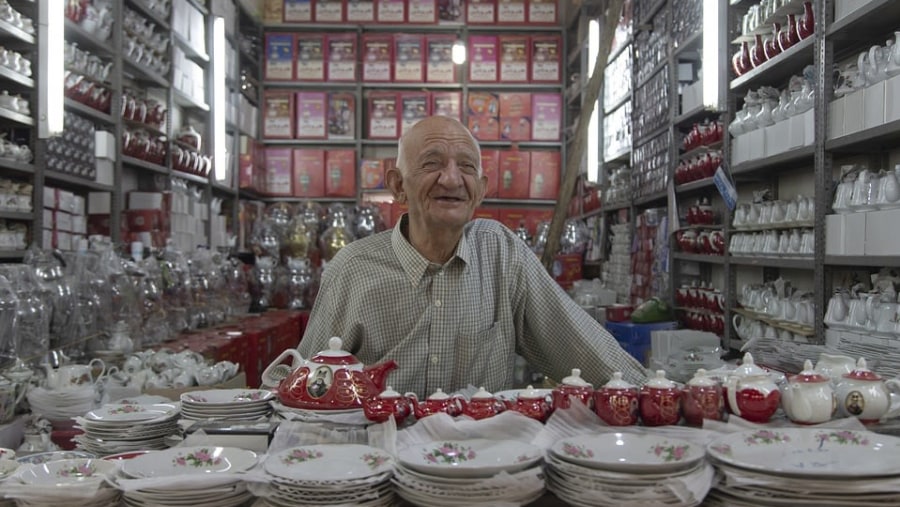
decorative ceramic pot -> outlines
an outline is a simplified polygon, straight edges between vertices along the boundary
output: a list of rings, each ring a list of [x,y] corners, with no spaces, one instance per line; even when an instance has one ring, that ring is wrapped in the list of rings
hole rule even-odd
[[[595,413],[605,422],[612,426],[626,426],[636,424],[639,416],[639,389],[635,386],[622,379],[622,372],[614,372],[613,377],[609,382],[595,392],[593,396]]]
[[[826,422],[830,420],[836,408],[836,399],[829,378],[815,371],[810,360],[806,360],[802,371],[798,374],[788,378],[788,386],[783,390],[782,399],[782,406],[789,419],[797,424],[816,424]]]
[[[725,386],[727,395],[728,406],[732,413],[751,422],[764,423],[768,421],[778,408],[780,402],[781,394],[777,386],[771,379],[768,371],[756,365],[751,354],[746,352],[742,365],[735,369],[727,379]]]
[[[688,424],[702,427],[703,419],[720,420],[722,416],[724,403],[721,386],[713,379],[708,376],[706,369],[700,368],[682,390],[682,406],[685,419]]]
[[[445,413],[454,417],[462,414],[467,404],[464,397],[458,394],[449,395],[439,388],[425,400],[420,403],[414,392],[404,395],[411,400],[414,413],[417,419],[438,413]]]
[[[402,423],[412,412],[412,402],[388,385],[386,390],[374,397],[368,398],[363,401],[363,410],[367,419],[380,423],[385,422],[393,416],[397,424]]]
[[[464,407],[462,413],[476,420],[484,419],[495,415],[506,410],[506,406],[504,402],[497,398],[481,386]]]
[[[570,396],[576,398],[586,405],[590,406],[593,389],[592,385],[581,378],[581,370],[576,368],[571,370],[571,375],[564,378],[552,391],[552,402],[554,410],[569,408],[570,404]]]
[[[547,420],[552,412],[552,407],[543,393],[533,388],[530,384],[524,389],[519,391],[515,400],[507,401],[507,409],[513,410],[533,419],[543,422]]]
[[[674,382],[665,377],[665,371],[660,370],[641,388],[639,400],[639,408],[642,421],[645,426],[651,426],[674,425],[678,423],[681,417],[681,393]]]

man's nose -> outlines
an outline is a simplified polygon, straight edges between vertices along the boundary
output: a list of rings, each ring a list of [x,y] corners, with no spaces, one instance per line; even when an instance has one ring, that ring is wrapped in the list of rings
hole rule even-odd
[[[450,161],[441,171],[439,181],[442,184],[450,186],[451,185],[459,185],[462,181],[462,172],[455,161]]]

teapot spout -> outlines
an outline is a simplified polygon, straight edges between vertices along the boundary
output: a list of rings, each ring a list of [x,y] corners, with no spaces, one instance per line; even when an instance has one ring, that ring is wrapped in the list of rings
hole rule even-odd
[[[389,373],[398,367],[397,363],[393,360],[389,360],[382,363],[365,367],[363,371],[380,392],[384,390],[386,386],[386,380],[388,373]]]

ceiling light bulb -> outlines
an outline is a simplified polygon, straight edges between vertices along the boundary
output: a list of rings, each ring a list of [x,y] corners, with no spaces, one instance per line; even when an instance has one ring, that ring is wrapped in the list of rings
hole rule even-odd
[[[452,49],[452,60],[454,64],[460,65],[466,62],[466,45],[462,40],[458,40],[453,43]]]

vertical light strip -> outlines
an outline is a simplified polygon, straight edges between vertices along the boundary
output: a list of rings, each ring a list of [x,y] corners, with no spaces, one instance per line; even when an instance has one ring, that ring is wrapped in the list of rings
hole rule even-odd
[[[599,111],[602,106],[602,93],[592,112],[588,127],[588,133],[586,162],[587,180],[591,182],[598,182],[598,177],[600,162],[600,146],[602,142],[599,135]],[[594,19],[589,22],[588,49],[588,74],[581,77],[582,86],[587,83],[588,79],[593,73],[596,60],[599,51],[600,33],[599,21]]]
[[[38,59],[39,63],[38,90],[38,137],[44,139],[62,134],[64,127],[64,84],[65,80],[64,69],[64,11],[54,0],[40,0],[38,7],[39,16],[37,29],[38,37]]]
[[[467,50],[465,42],[461,39],[457,39],[453,44],[451,48],[451,56],[453,63],[457,65],[461,65],[466,62],[467,56]]]
[[[213,21],[213,103],[214,110],[213,121],[214,152],[213,157],[214,174],[216,182],[226,180],[228,168],[226,164],[227,158],[226,134],[225,130],[226,108],[226,71],[225,67],[226,57],[226,46],[224,17],[215,17]]]
[[[702,41],[703,45],[702,54],[702,102],[704,106],[716,110],[720,109],[719,87],[720,73],[719,50],[720,4],[720,0],[707,0],[702,3]]]

